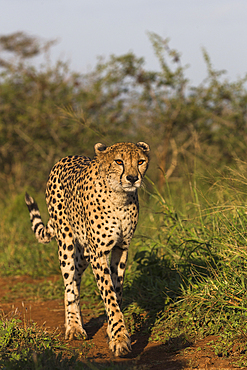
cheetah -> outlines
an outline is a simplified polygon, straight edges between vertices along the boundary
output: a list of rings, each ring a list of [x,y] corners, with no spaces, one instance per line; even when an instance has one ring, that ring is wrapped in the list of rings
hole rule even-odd
[[[48,179],[46,191],[46,200],[50,217],[48,223],[44,227],[37,204],[32,197],[26,193],[25,200],[29,211],[33,232],[40,243],[49,243],[51,239],[55,238],[58,244],[58,252],[65,289],[64,303],[65,307],[65,339],[70,340],[79,336],[88,337],[83,325],[79,302],[81,278],[83,273],[90,263],[104,304],[108,321],[107,331],[109,342],[109,347],[115,356],[122,356],[131,351],[131,344],[130,337],[126,329],[123,315],[121,311],[123,284],[129,245],[137,225],[139,209],[137,191],[140,187],[149,163],[149,145],[143,142],[135,143],[117,143],[108,147],[100,143],[95,144],[95,155],[93,159],[83,156],[69,156],[62,159],[53,167]]]

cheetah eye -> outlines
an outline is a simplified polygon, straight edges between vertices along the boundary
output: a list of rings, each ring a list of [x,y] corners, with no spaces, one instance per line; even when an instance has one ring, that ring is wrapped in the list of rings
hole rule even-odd
[[[143,160],[139,160],[138,163],[138,165],[142,165],[145,161]]]
[[[115,162],[119,165],[123,165],[123,161],[121,160],[115,160]]]

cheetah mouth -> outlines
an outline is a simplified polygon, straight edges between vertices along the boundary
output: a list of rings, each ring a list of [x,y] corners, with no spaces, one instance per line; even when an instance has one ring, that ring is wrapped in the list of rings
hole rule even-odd
[[[133,192],[137,190],[140,186],[139,184],[133,184],[135,185],[129,184],[130,185],[126,184],[128,185],[123,185],[122,187],[125,192]]]
[[[141,183],[138,181],[134,183],[134,184],[126,182],[122,183],[115,180],[116,181],[110,179],[109,184],[111,188],[115,191],[120,192],[118,191],[122,192],[131,193],[135,192],[139,187],[140,189]]]

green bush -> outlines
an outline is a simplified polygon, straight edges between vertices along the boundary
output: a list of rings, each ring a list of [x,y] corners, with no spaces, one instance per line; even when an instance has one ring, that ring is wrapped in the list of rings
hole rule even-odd
[[[147,141],[151,144],[153,165],[150,170],[150,176],[162,191],[166,180],[179,182],[188,181],[195,169],[203,174],[217,170],[222,170],[226,164],[236,167],[236,159],[245,160],[247,94],[245,86],[246,77],[233,82],[223,78],[223,71],[214,71],[208,53],[202,51],[207,66],[208,76],[198,87],[191,86],[185,75],[187,66],[182,66],[180,54],[169,47],[169,40],[152,33],[148,34],[160,64],[160,71],[149,71],[145,69],[145,61],[131,53],[121,56],[111,56],[108,61],[99,60],[94,70],[88,74],[80,75],[72,72],[67,64],[61,61],[51,65],[47,56],[53,42],[42,45],[42,41],[22,33],[0,37],[0,51],[5,52],[0,60],[0,183],[5,191],[18,192],[28,185],[34,187],[38,190],[43,189],[50,169],[57,160],[69,154],[80,154],[93,155],[93,145],[98,141],[104,141],[107,145],[117,141]],[[39,67],[34,67],[30,61],[32,57],[43,53],[46,61]],[[7,58],[6,51],[13,54],[15,58]]]

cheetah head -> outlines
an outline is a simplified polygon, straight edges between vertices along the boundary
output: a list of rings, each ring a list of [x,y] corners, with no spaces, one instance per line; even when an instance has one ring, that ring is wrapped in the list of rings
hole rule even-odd
[[[96,160],[100,162],[100,169],[113,191],[122,192],[134,192],[141,186],[142,180],[148,167],[149,159],[149,152],[150,150],[149,145],[143,142],[138,142],[137,144],[129,143],[118,143],[108,147],[103,144],[99,143],[95,145]]]

